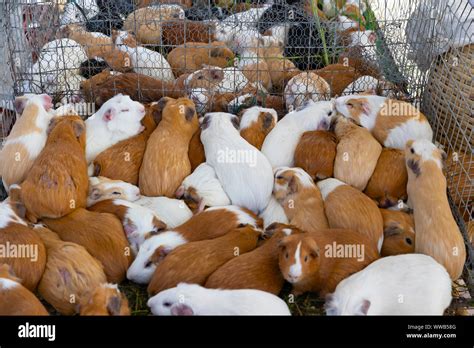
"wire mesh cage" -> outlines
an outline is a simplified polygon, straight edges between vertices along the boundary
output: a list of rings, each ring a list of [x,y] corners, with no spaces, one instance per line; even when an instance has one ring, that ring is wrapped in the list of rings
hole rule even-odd
[[[435,140],[448,152],[447,171],[448,187],[454,214],[466,239],[473,238],[473,192],[474,162],[473,158],[474,46],[472,2],[465,0],[413,1],[375,0],[346,1],[308,0],[241,1],[237,0],[117,0],[34,1],[10,0],[0,4],[2,25],[5,35],[0,46],[10,69],[5,85],[11,80],[12,90],[2,94],[5,101],[25,93],[48,93],[60,105],[74,103],[81,116],[88,117],[107,100],[118,93],[128,94],[135,100],[145,103],[155,102],[163,96],[192,98],[201,114],[211,111],[225,111],[236,113],[249,106],[258,105],[274,108],[280,116],[305,105],[307,101],[327,100],[336,96],[367,92],[407,101],[419,107],[428,117],[435,133]],[[1,136],[6,137],[16,117],[9,102],[4,102]],[[467,278],[472,283],[473,254],[471,244],[467,243],[471,257],[467,263]]]

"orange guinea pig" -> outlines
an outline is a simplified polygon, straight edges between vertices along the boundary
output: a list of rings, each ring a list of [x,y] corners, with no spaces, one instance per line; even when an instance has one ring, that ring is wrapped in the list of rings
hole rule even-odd
[[[240,123],[240,135],[248,142],[259,150],[260,150],[265,139],[268,134],[275,126],[278,120],[277,112],[273,109],[260,107],[261,106],[255,106],[243,111]]]
[[[381,256],[386,256],[402,254],[413,253],[415,249],[415,229],[413,216],[404,212],[384,209],[380,209],[384,223],[384,239],[381,252]]]
[[[116,284],[112,284],[106,283],[99,286],[93,291],[89,299],[80,304],[80,316],[128,316],[131,314],[127,299],[124,294],[121,293]]]

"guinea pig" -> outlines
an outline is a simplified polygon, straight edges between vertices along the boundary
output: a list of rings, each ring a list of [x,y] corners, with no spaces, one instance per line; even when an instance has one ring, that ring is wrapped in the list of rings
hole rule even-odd
[[[276,223],[288,224],[288,218],[283,207],[279,204],[274,195],[272,195],[267,206],[263,212],[258,216],[263,220],[263,224],[265,229],[271,224]]]
[[[328,130],[333,116],[335,112],[332,102],[328,101],[316,102],[318,103],[309,102],[305,108],[295,111],[289,113],[279,121],[266,137],[263,143],[261,151],[267,157],[273,168],[284,166],[294,166],[294,156],[295,150],[301,137],[304,132],[314,130]]]
[[[408,176],[405,164],[405,156],[402,150],[387,148],[383,148],[374,171],[364,191],[365,194],[376,201],[380,208],[388,208],[395,205],[399,202],[407,199],[406,184],[407,186]]]
[[[352,275],[339,283],[334,293],[327,297],[325,307],[327,315],[442,315],[451,302],[452,298],[451,280],[444,267],[428,256],[420,254],[410,254],[385,257],[375,261],[364,269]]]
[[[176,197],[184,200],[189,207],[196,213],[203,211],[206,207],[230,205],[231,201],[225,192],[220,183],[213,168],[206,163],[202,163],[188,176],[183,181],[181,185],[176,192]]]
[[[193,102],[186,98],[173,99],[173,98],[166,97],[157,102],[161,110],[162,118],[160,123],[150,136],[148,140],[139,174],[139,185],[141,193],[147,196],[161,196],[174,197],[175,192],[182,182],[191,172],[191,167],[188,155],[188,151],[191,138],[199,126],[195,106]],[[169,156],[172,152],[173,156]]]
[[[140,133],[130,138],[121,141],[98,154],[92,164],[94,176],[103,176],[117,180],[121,180],[134,185],[138,185],[139,172],[142,162],[146,147],[147,140],[156,127],[156,124],[161,121],[161,111],[156,102],[147,106],[145,115],[141,122],[145,129]]]
[[[247,208],[258,214],[265,209],[271,196],[273,175],[271,165],[265,156],[257,149],[246,141],[239,133],[239,120],[237,116],[226,113],[208,113],[201,121],[201,140],[204,146],[206,158],[206,163],[213,167],[222,186],[233,204]]]
[[[205,284],[205,288],[234,289],[255,289],[265,291],[278,296],[284,284],[284,279],[280,271],[278,263],[279,255],[279,245],[282,239],[289,235],[303,232],[295,227],[283,224],[273,223],[265,230],[265,235],[270,235],[269,239],[262,245],[251,251],[230,260],[223,265],[210,275]]]
[[[140,122],[143,118],[145,114],[145,107],[141,104],[132,100],[129,96],[118,94],[103,104],[99,110],[85,121],[87,131],[86,148],[86,157],[88,164],[96,158],[98,154],[120,141],[136,135],[145,129]]]
[[[352,229],[322,229],[317,231],[291,235],[284,238],[280,243],[279,260],[279,266],[283,276],[293,286],[292,293],[296,296],[309,291],[318,293],[322,297],[328,293],[334,291],[338,283],[350,275],[361,270],[379,257],[378,252],[369,238]]]
[[[73,315],[77,313],[79,305],[84,299],[89,298],[91,290],[106,282],[106,276],[100,262],[88,253],[86,249],[78,244],[61,240],[58,235],[40,225],[36,225],[35,229],[43,241],[47,249],[48,257],[45,271],[38,287],[38,291],[41,296],[59,312],[63,315]]]
[[[335,127],[335,132],[338,142],[336,149],[336,155],[334,163],[334,177],[362,191],[365,189],[376,167],[380,155],[382,151],[382,147],[367,129],[358,126],[349,120],[339,117]]]
[[[113,214],[122,222],[123,228],[129,242],[134,255],[136,255],[141,245],[145,240],[146,235],[150,233],[157,233],[163,231],[167,228],[166,224],[155,215],[153,210],[135,203],[120,199],[110,199],[101,201],[88,208],[90,211],[102,213],[108,213]]]
[[[343,95],[354,94],[370,91],[373,94],[379,95],[391,98],[395,98],[399,92],[397,87],[391,83],[383,79],[378,79],[369,75],[365,75],[358,78],[347,86],[342,93]]]
[[[43,305],[36,296],[21,284],[21,279],[17,278],[14,273],[12,268],[6,264],[0,264],[0,316],[7,316],[18,315],[22,316],[47,315],[49,314]]]
[[[9,186],[13,184],[19,184],[25,179],[35,160],[40,154],[46,143],[48,125],[54,115],[50,112],[52,105],[52,98],[45,94],[41,95],[27,94],[23,96],[15,98],[14,104],[16,109],[17,114],[21,114],[14,124],[0,151],[0,176],[2,177],[3,185],[7,192],[9,191]]]
[[[221,68],[225,68],[234,60],[234,54],[223,42],[215,41],[210,43],[202,42],[188,42],[184,45],[179,46],[171,50],[167,57],[176,77],[186,73],[191,73],[200,69],[205,65],[216,66]]]
[[[282,93],[289,80],[290,80],[295,76],[302,72],[297,69],[295,65],[292,61],[288,59],[283,56],[283,51],[282,47],[276,46],[278,47],[272,46],[273,47],[263,48],[263,52],[265,60],[267,64],[272,84],[272,90],[277,93]]]
[[[404,212],[384,209],[380,209],[383,218],[384,228],[384,239],[381,252],[381,256],[388,256],[401,254],[414,253],[415,249],[415,228],[413,216]]]
[[[234,114],[240,114],[244,110],[250,108],[254,106],[259,106],[275,110],[277,113],[279,119],[286,115],[287,112],[284,103],[284,99],[282,95],[270,95],[265,93],[261,90],[256,89],[255,91],[252,87],[240,91],[238,96],[233,98],[230,102],[227,102],[227,111]]]
[[[193,212],[188,208],[184,201],[177,199],[173,199],[166,197],[151,197],[141,196],[135,203],[142,206],[152,210],[154,213],[161,221],[165,223],[168,228],[173,228],[182,224],[189,220],[193,216]]]
[[[35,222],[41,217],[58,218],[68,214],[77,208],[86,207],[88,184],[87,165],[85,156],[86,128],[82,119],[78,116],[61,116],[53,119],[49,127],[49,134],[44,148],[36,160],[22,184],[20,191],[21,199],[27,211],[27,216],[30,221]]]
[[[161,23],[161,41],[157,43],[165,47],[174,47],[185,44],[187,42],[211,42],[217,40],[214,33],[215,23],[210,23],[195,21],[168,21]]]
[[[101,176],[96,177],[89,177],[89,191],[87,201],[87,208],[98,202],[103,200],[112,199],[123,199],[129,201],[135,201],[140,198],[140,194],[139,189],[137,186],[118,180],[112,180]]]
[[[331,97],[342,95],[345,91],[347,86],[357,80],[360,75],[358,71],[355,68],[348,65],[340,64],[331,64],[320,69],[313,71],[316,74],[321,77],[329,84],[331,93]]]
[[[246,209],[235,206],[226,206],[222,207],[215,207],[209,208],[195,215],[190,219],[181,225],[176,227],[169,231],[150,236],[142,245],[134,261],[128,270],[127,275],[128,279],[141,284],[145,284],[149,282],[158,264],[175,248],[183,244],[193,241],[197,241],[215,238],[219,237],[233,230],[241,225],[249,224],[257,228],[261,228],[261,220],[256,217],[253,213]]]
[[[319,189],[314,183],[311,177],[305,171],[300,168],[279,167],[275,169],[273,194],[278,202],[283,208],[290,224],[293,225],[306,232],[322,229],[329,228],[328,220],[325,215],[324,210],[323,198]]]
[[[278,116],[275,110],[258,106],[255,106],[243,111],[240,121],[240,135],[248,142],[259,150],[260,150],[267,135],[275,126],[278,120]]]
[[[129,244],[123,230],[120,220],[111,214],[95,212],[80,208],[70,214],[60,219],[43,219],[42,221],[48,228],[57,233],[62,240],[78,244],[82,246],[95,258],[101,263],[108,281],[115,283],[121,282],[125,277],[126,272],[133,259]],[[93,289],[95,288],[92,283],[89,288]]]
[[[260,290],[245,289],[233,290],[207,289],[196,284],[192,284],[180,283],[175,287],[164,291],[150,298],[147,304],[151,309],[152,313],[156,315],[291,315],[287,305],[283,300],[276,296]]]
[[[315,102],[326,100],[330,97],[330,86],[325,79],[314,73],[310,72],[303,72],[290,79],[286,85],[284,92],[286,106],[288,110],[290,110],[302,107],[307,101],[311,100]]]
[[[148,287],[148,293],[152,296],[162,291],[176,286],[182,282],[188,282],[203,285],[208,277],[217,269],[225,263],[233,258],[252,250],[256,247],[258,238],[261,232],[252,226],[248,225],[229,232],[222,236],[214,239],[191,242],[181,246],[170,252],[156,268]]]
[[[408,140],[415,140],[422,139],[432,141],[433,133],[431,127],[426,117],[417,108],[406,102],[373,95],[350,95],[336,98],[336,110],[345,117],[352,119],[357,124],[368,129],[379,142],[386,147],[394,148],[404,150],[406,144]]]
[[[89,59],[81,63],[80,69],[79,71],[80,75],[86,79],[90,79],[90,78],[103,72],[111,69],[107,62],[103,59],[99,57]],[[86,81],[84,80],[85,81],[81,81],[81,84]]]
[[[253,85],[241,71],[235,67],[230,67],[222,69],[215,66],[204,66],[203,68],[190,74],[186,79],[185,84],[187,89],[207,90],[214,93],[236,93],[243,90],[250,85]]]
[[[100,90],[99,86],[100,86],[111,77],[115,75],[120,75],[120,72],[111,72],[110,69],[106,69],[84,80],[80,84],[80,90],[81,94],[86,101],[95,101],[95,96]],[[116,94],[114,93],[112,96]]]
[[[415,252],[430,255],[446,268],[452,280],[456,280],[461,276],[466,258],[466,252],[463,237],[453,217],[448,200],[446,179],[443,173],[443,152],[428,140],[407,141],[405,153],[406,164],[408,175],[407,193],[409,206],[413,208],[416,233]]]
[[[188,155],[190,161],[191,167],[191,172],[193,172],[198,166],[206,161],[204,147],[201,141],[200,137],[201,133],[201,129],[199,127],[193,135],[189,144]]]
[[[264,57],[264,53],[261,47],[265,45],[263,38],[253,38],[245,47],[240,50],[240,54],[237,66],[247,78],[250,81],[254,83],[258,83],[267,90],[271,90],[272,86],[272,81],[268,66]]]
[[[94,290],[92,292],[89,298],[80,304],[80,316],[128,316],[131,314],[127,299],[124,294],[122,294],[116,284],[105,283],[100,285]]]
[[[302,168],[305,171],[312,177],[314,181],[321,180],[333,176],[334,161],[336,156],[337,138],[333,132],[316,130],[317,131],[308,131],[302,134],[294,153],[294,166]]]
[[[365,236],[371,241],[371,245],[379,251],[381,250],[384,237],[383,232],[383,219],[380,211],[376,204],[368,197],[364,194],[351,186],[344,183],[337,179],[329,178],[321,181],[317,184],[321,192],[324,203],[324,207],[327,219],[331,228],[348,228],[357,231],[361,236]]]

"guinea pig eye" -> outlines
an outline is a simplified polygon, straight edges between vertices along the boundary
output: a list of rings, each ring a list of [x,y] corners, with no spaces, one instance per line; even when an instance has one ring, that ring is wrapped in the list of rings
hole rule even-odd
[[[410,238],[406,238],[405,241],[408,243],[406,244],[412,245],[412,240]]]
[[[308,260],[308,256],[306,255],[304,259],[304,262],[307,262]]]
[[[115,191],[111,194],[116,195],[121,195],[121,193],[116,191]]]
[[[201,80],[205,77],[201,75],[196,78],[199,80]]]
[[[286,260],[287,259],[289,258],[289,254],[287,252],[285,255]]]
[[[169,302],[165,302],[163,303],[164,307],[171,307],[172,304]]]
[[[275,179],[281,179],[279,180],[284,179],[284,177],[280,175],[279,175],[275,177],[277,178]]]
[[[145,268],[149,268],[152,264],[153,262],[152,261],[148,261],[147,263],[146,261]]]
[[[415,154],[415,152],[413,148],[410,148],[410,152],[413,154]]]
[[[129,109],[122,109],[121,112],[129,112]]]
[[[349,102],[346,104],[348,108],[353,108],[354,105],[350,102]]]

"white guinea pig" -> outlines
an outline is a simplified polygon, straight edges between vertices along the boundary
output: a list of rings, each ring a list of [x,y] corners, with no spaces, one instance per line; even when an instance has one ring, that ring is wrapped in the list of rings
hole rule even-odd
[[[141,103],[133,101],[129,96],[118,94],[103,104],[99,110],[85,121],[86,127],[86,158],[89,163],[101,152],[122,140],[127,139],[140,133],[144,128],[140,122],[145,114],[145,108]]]
[[[339,283],[334,293],[328,296],[325,307],[328,315],[442,315],[451,302],[451,279],[446,270],[431,257],[421,254],[406,254],[394,256],[384,257],[374,262],[361,271],[354,274]]]
[[[151,309],[152,313],[156,315],[291,315],[287,304],[280,298],[272,294],[260,290],[248,289],[229,290],[213,289],[207,289],[196,284],[179,283],[177,287],[165,290],[149,299],[147,304]]]
[[[192,212],[188,207],[182,200],[174,199],[166,197],[153,197],[141,196],[135,203],[142,206],[150,209],[166,224],[168,228],[173,228],[182,224],[188,220],[193,216]]]
[[[101,176],[96,177],[89,177],[89,190],[87,202],[87,207],[91,206],[96,203],[103,200],[110,199],[121,199],[129,201],[135,201],[140,198],[140,192],[138,187],[132,184],[119,180],[114,180]]]

